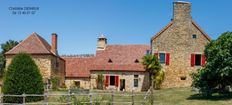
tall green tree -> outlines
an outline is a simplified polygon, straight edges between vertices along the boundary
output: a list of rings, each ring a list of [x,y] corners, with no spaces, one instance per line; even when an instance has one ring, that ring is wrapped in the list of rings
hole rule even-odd
[[[1,44],[1,48],[2,50],[0,54],[0,71],[1,69],[0,73],[1,77],[3,75],[5,66],[6,60],[4,56],[5,53],[10,50],[18,44],[20,43],[17,41],[11,40],[6,41],[5,43]]]
[[[22,53],[18,53],[20,54],[15,55],[7,69],[3,80],[4,84],[2,90],[2,91],[4,94],[8,94],[21,95],[25,93],[26,94],[43,94],[44,90],[43,84],[42,77],[38,68],[34,61],[29,54]],[[22,97],[16,97],[4,96],[2,100],[6,103],[22,103]],[[28,102],[41,100],[43,98],[41,97],[34,97],[30,96],[26,97],[26,101]]]
[[[202,94],[203,95],[210,96],[214,93],[216,92],[222,94],[224,94],[228,92],[227,86],[232,86],[232,40],[232,32],[225,32],[217,39],[210,42],[206,47],[204,52],[206,57],[206,61],[207,61],[206,65],[196,73],[193,73],[192,75],[193,81],[192,86],[198,88]]]
[[[161,70],[161,66],[159,62],[159,59],[154,55],[152,55],[148,54],[150,55],[145,55],[142,59],[142,63],[144,67],[144,68],[149,74],[150,85],[153,89],[154,85],[153,84],[154,80],[158,75]]]

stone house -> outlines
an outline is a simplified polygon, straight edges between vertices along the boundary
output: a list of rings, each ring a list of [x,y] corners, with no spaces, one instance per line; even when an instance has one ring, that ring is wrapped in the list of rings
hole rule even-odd
[[[173,3],[173,17],[169,24],[151,38],[151,45],[108,45],[106,37],[102,36],[98,37],[96,55],[90,55],[86,54],[84,55],[62,56],[60,57],[57,52],[57,35],[52,33],[52,44],[51,46],[41,37],[37,34],[33,33],[29,37],[5,54],[7,59],[6,67],[10,64],[12,57],[19,52],[25,52],[31,54],[39,68],[43,77],[45,83],[49,82],[52,76],[59,76],[60,84],[65,83],[68,88],[78,87],[85,89],[93,89],[97,88],[101,89],[123,91],[141,91],[149,89],[149,77],[148,72],[145,71],[142,64],[140,63],[143,56],[150,53],[154,54],[159,58],[162,68],[165,72],[165,79],[162,85],[163,88],[180,87],[185,87],[190,86],[192,81],[190,75],[190,73],[194,72],[205,64],[205,59],[204,52],[205,46],[211,39],[193,20],[191,16],[191,4],[188,2],[178,1]]]
[[[150,49],[149,45],[107,45],[107,39],[103,36],[98,38],[96,55],[94,56],[82,57],[84,56],[66,56],[62,57],[66,60],[66,84],[68,88],[74,86],[86,89],[99,89],[99,84],[101,89],[113,90],[122,91],[133,91],[131,90],[138,91],[147,90],[149,87],[149,82],[148,73],[144,70],[143,66],[140,62],[142,57],[148,53],[149,53]],[[103,81],[98,81],[99,77],[103,79]]]
[[[6,67],[8,67],[11,62],[11,61],[15,54],[17,54],[21,52],[30,54],[37,65],[43,78],[44,83],[51,83],[51,78],[53,77],[57,77],[59,80],[59,85],[64,84],[65,74],[65,60],[58,55],[57,46],[57,34],[55,33],[52,34],[52,46],[49,45],[48,42],[36,33],[34,32],[27,38],[21,42],[16,46],[9,51],[5,53],[6,59]]]
[[[173,3],[174,4],[173,17],[170,23],[154,36],[151,38],[152,53],[158,56],[162,65],[162,66],[165,71],[165,79],[163,85],[162,83],[162,87],[166,88],[175,87],[183,87],[190,86],[192,82],[190,75],[193,72],[202,67],[205,63],[205,58],[204,53],[205,45],[211,40],[209,36],[194,22],[191,16],[191,4],[188,2],[178,1]]]
[[[64,56],[61,58],[65,59],[66,63],[66,68],[65,83],[68,88],[75,88],[75,87],[79,88],[90,89],[90,68],[94,59],[94,57],[92,56]]]
[[[148,74],[140,63],[141,59],[149,50],[159,58],[162,68],[165,72],[165,79],[162,85],[163,88],[180,87],[185,87],[190,86],[192,81],[190,75],[193,72],[202,67],[206,63],[204,53],[205,45],[211,40],[209,36],[194,22],[191,16],[191,4],[188,2],[178,1],[173,3],[173,17],[170,23],[166,26],[159,32],[151,38],[151,46],[145,45],[107,45],[107,39],[103,36],[99,37],[98,39],[96,55],[89,57],[85,58],[73,57],[63,57],[66,61],[66,78],[68,75],[69,80],[66,79],[66,85],[74,81],[76,85],[79,84],[78,86],[82,88],[86,88],[90,89],[97,88],[100,83],[97,81],[99,77],[103,76],[104,80],[104,89],[124,90],[129,91],[133,90],[138,91],[145,90],[149,88],[148,84],[149,84]],[[75,68],[69,69],[68,65],[75,65]],[[85,76],[85,78],[81,76]],[[88,85],[81,85],[86,84]]]

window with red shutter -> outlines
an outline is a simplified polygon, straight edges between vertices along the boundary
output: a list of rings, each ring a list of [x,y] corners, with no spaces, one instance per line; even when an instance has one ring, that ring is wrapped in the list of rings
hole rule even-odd
[[[115,76],[115,87],[117,88],[118,87],[119,77],[120,76]]]
[[[193,52],[191,55],[191,67],[194,67],[195,63],[195,54]]]
[[[166,65],[169,65],[170,61],[170,53],[166,53]]]
[[[202,54],[202,66],[205,65],[206,59],[204,54]]]
[[[106,77],[105,86],[108,87],[109,85],[109,75],[106,75]]]

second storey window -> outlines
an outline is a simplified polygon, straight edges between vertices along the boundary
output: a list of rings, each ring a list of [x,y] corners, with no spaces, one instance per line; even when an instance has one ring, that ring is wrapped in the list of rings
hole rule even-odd
[[[165,63],[165,53],[159,53],[159,55],[160,63],[163,64]]]
[[[196,54],[192,53],[191,56],[191,65],[192,67],[196,66],[200,66],[204,65],[206,61],[205,56],[204,54]]]
[[[195,65],[197,66],[201,66],[201,59],[202,57],[201,56],[203,55],[199,54],[195,54]]]
[[[164,53],[155,53],[155,57],[156,56],[159,58],[160,64],[164,64],[169,65],[170,61],[170,53],[166,53],[168,52]]]

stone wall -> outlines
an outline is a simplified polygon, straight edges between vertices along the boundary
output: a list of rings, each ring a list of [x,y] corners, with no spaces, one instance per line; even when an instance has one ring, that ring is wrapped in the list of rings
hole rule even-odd
[[[144,72],[118,72],[108,71],[104,72],[100,71],[91,71],[91,81],[90,79],[91,85],[91,89],[97,88],[96,87],[97,85],[96,80],[98,76],[102,74],[104,77],[105,80],[105,76],[108,75],[117,76],[115,75],[119,76],[119,81],[117,90],[116,88],[111,86],[106,88],[107,89],[111,89],[119,91],[120,83],[120,79],[125,79],[125,91],[133,91],[131,90],[138,91],[144,91],[148,90],[149,86],[149,77],[148,73]],[[134,75],[139,75],[138,86],[139,87],[134,87]],[[105,86],[105,83],[104,84]]]
[[[52,76],[58,76],[59,78],[60,84],[64,83],[65,69],[65,62],[56,57],[52,55],[32,55],[32,57],[38,67],[43,78],[43,80],[46,84],[48,78],[49,80],[51,77]],[[6,58],[6,67],[8,67],[14,55],[7,55]],[[56,62],[57,59],[58,63]],[[58,64],[58,67],[57,65]]]
[[[57,57],[53,56],[51,56],[51,65],[52,63],[51,68],[51,77],[58,77],[59,79],[59,84],[61,85],[65,83],[65,79],[64,81],[65,75],[65,61]]]
[[[39,69],[41,74],[42,74],[43,80],[45,83],[47,79],[50,78],[51,74],[51,55],[33,55],[32,57]],[[6,58],[6,67],[8,67],[13,57],[13,55],[7,55]]]
[[[163,88],[176,87],[183,87],[190,86],[192,82],[192,80],[190,76],[191,73],[197,71],[195,70],[201,68],[201,66],[197,66],[191,67],[191,54],[194,53],[202,54],[204,51],[205,45],[210,42],[209,41],[204,35],[193,23],[190,15],[190,12],[186,12],[186,11],[190,11],[190,3],[178,3],[173,6],[179,6],[174,8],[176,8],[188,9],[186,10],[180,10],[178,9],[178,15],[174,16],[173,24],[167,29],[159,35],[154,39],[152,41],[152,52],[166,52],[170,53],[170,64],[168,65],[162,65],[162,66],[165,71],[165,79],[162,85]],[[192,38],[193,34],[197,35],[197,38]],[[181,81],[181,77],[186,77],[186,79]],[[189,15],[186,15],[186,13],[189,13]],[[187,6],[188,7],[183,7],[183,6]],[[175,9],[174,12],[175,14]]]
[[[90,89],[90,79],[88,78],[66,78],[65,80],[65,84],[69,90],[69,88],[75,88],[75,82],[79,81],[80,83],[80,88],[85,89]]]

